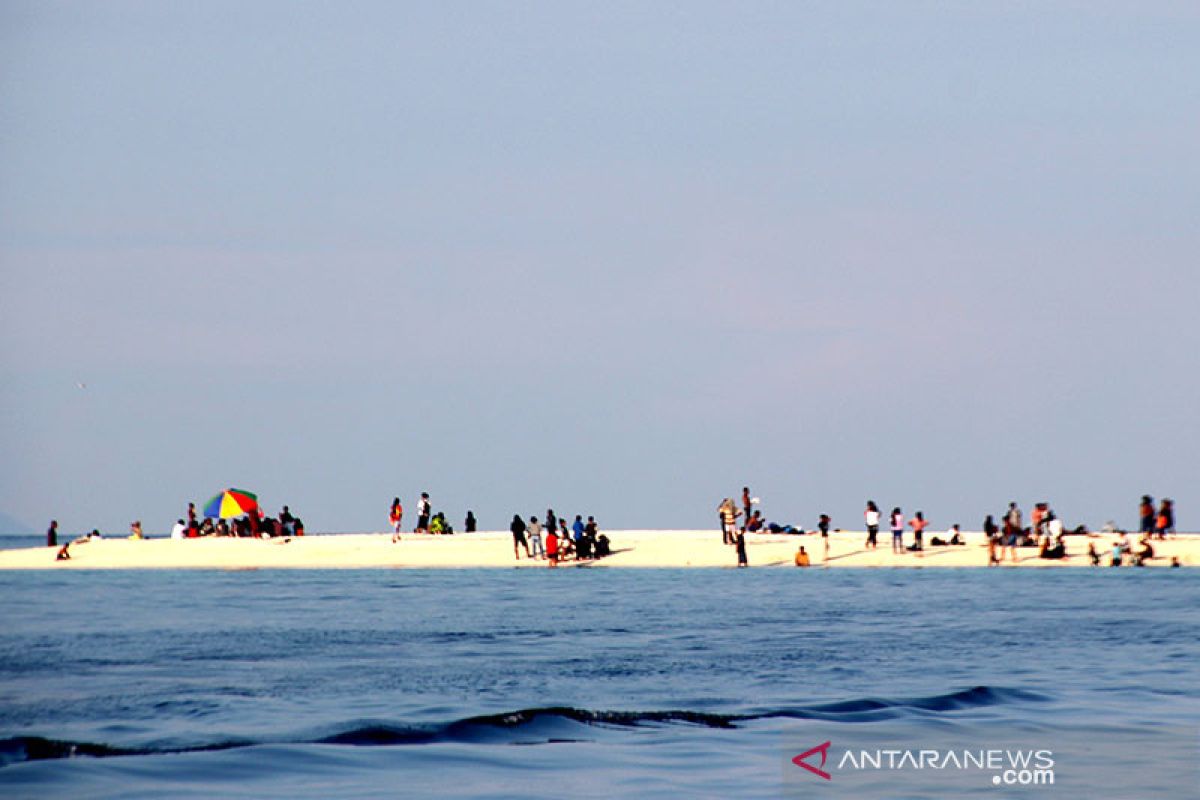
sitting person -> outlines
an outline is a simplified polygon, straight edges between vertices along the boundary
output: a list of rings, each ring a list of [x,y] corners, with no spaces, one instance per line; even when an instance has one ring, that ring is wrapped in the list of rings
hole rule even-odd
[[[103,538],[102,534],[97,529],[93,529],[93,531],[89,533],[76,538],[69,544],[85,544],[95,540],[102,540]]]
[[[746,525],[746,530],[749,532],[758,532],[762,530],[764,525],[764,521],[759,510],[754,510]]]
[[[68,542],[63,545],[61,549],[56,553],[56,561],[70,560],[71,556],[69,552],[70,543]]]
[[[937,546],[960,545],[966,545],[962,537],[960,531],[960,525],[954,524],[945,532],[949,538],[947,541],[935,536],[931,540],[931,545]]]
[[[600,558],[605,557],[611,554],[610,539],[604,534],[602,533],[597,536],[595,548],[595,552],[596,558]]]
[[[1147,561],[1155,557],[1155,552],[1149,540],[1150,536],[1142,539],[1142,546],[1135,554],[1133,564],[1136,566],[1145,566]]]
[[[440,512],[435,514],[430,523],[428,529],[430,534],[442,534],[445,530],[445,525],[444,520]]]
[[[560,535],[558,539],[559,544],[558,549],[559,560],[562,561],[576,557],[576,546],[573,540],[569,537]]]
[[[1040,558],[1056,560],[1066,558],[1066,549],[1060,534],[1052,546],[1050,536],[1045,537],[1040,553]]]
[[[795,564],[798,567],[806,567],[810,566],[810,558],[806,551],[804,546],[800,546],[794,558]]]

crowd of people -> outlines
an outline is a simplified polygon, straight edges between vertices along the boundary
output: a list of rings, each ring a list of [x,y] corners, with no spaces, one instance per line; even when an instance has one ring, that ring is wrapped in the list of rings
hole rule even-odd
[[[207,537],[278,538],[305,535],[305,529],[303,521],[291,513],[288,505],[284,505],[276,517],[266,517],[261,507],[256,505],[241,516],[228,519],[199,516],[194,503],[189,503],[185,518],[179,518],[171,530],[170,539],[187,539]],[[140,523],[136,523],[139,536],[129,538],[141,538]]]
[[[1018,561],[1018,549],[1036,549],[1038,559],[1060,560],[1069,558],[1067,536],[1091,534],[1083,524],[1069,531],[1047,501],[1033,504],[1027,524],[1020,505],[1013,500],[1002,515],[987,515],[982,524],[989,566]],[[585,561],[604,557],[612,553],[609,538],[600,532],[593,516],[576,515],[572,525],[548,508],[544,517],[530,516],[527,522],[517,513],[510,524],[515,558],[542,559],[552,566],[571,560]],[[285,504],[277,516],[267,517],[257,503],[240,517],[200,517],[194,503],[188,503],[186,515],[177,520],[170,533],[172,539],[215,537],[280,538],[305,535],[304,523]],[[748,487],[743,487],[739,503],[726,496],[718,506],[722,542],[735,550],[738,567],[749,567],[745,536],[751,533],[820,534],[828,561],[832,516],[821,512],[811,532],[800,526],[767,521]],[[1153,543],[1175,533],[1175,510],[1173,500],[1164,497],[1156,507],[1153,497],[1144,494],[1138,506],[1139,538],[1135,548],[1126,532],[1109,522],[1101,532],[1115,536],[1107,564],[1144,566],[1157,557]],[[919,553],[926,549],[925,536],[930,524],[920,509],[909,519],[898,505],[886,516],[894,554]],[[417,519],[413,533],[454,534],[443,512],[433,513],[429,493],[422,492],[417,502]],[[864,550],[878,549],[878,534],[885,521],[877,502],[868,500],[863,513],[866,532]],[[928,544],[932,547],[966,546],[959,524],[952,524],[943,535],[932,535]],[[388,510],[393,542],[400,541],[405,509],[397,496]],[[98,529],[63,545],[56,556],[61,560],[71,559],[70,546],[104,538]],[[52,519],[46,535],[47,546],[58,547],[58,522]],[[1086,555],[1094,566],[1102,565],[1101,551],[1092,540]],[[477,531],[478,522],[472,510],[467,510],[463,528],[468,534]],[[140,519],[130,523],[129,539],[145,539]],[[812,559],[803,545],[795,555],[796,566],[808,566]],[[907,531],[911,531],[911,542],[904,540]],[[1171,566],[1180,566],[1176,557]]]
[[[428,492],[422,492],[417,502],[417,522],[412,532],[420,534],[454,534],[455,530],[446,518],[444,512],[431,513],[432,506]],[[394,497],[389,510],[389,522],[393,531],[392,538],[393,544],[402,541],[402,532],[404,509],[399,497]],[[472,510],[467,510],[463,530],[467,533],[476,532],[478,523]]]
[[[1018,560],[1018,548],[1037,548],[1039,558],[1053,560],[1068,559],[1066,536],[1091,533],[1083,524],[1069,531],[1047,501],[1034,503],[1027,526],[1020,506],[1014,500],[996,524],[994,515],[987,515],[982,525],[988,550],[988,566],[1000,565],[1007,558],[1014,563]],[[725,497],[717,508],[723,543],[736,549],[738,567],[747,567],[746,533],[819,534],[822,538],[825,560],[829,558],[829,535],[833,519],[828,513],[819,513],[815,528],[806,532],[803,527],[766,521],[748,487],[743,487],[740,506],[731,498]],[[1138,549],[1131,548],[1126,534],[1109,523],[1106,532],[1121,534],[1113,546],[1112,565],[1119,566],[1125,563],[1142,566],[1155,557],[1152,539],[1162,540],[1176,529],[1173,500],[1163,499],[1156,510],[1152,496],[1144,495],[1139,505],[1140,537]],[[930,523],[920,509],[907,519],[901,507],[893,507],[886,521],[892,536],[893,554],[918,553],[926,550],[925,535]],[[866,532],[864,550],[877,550],[879,532],[885,520],[875,500],[868,500],[863,513]],[[959,524],[955,523],[947,528],[944,536],[933,535],[929,542],[930,547],[951,547],[967,545]],[[803,545],[794,556],[796,566],[809,566],[812,559]],[[1089,556],[1095,566],[1101,562],[1094,543],[1089,545]],[[903,539],[910,528],[912,539],[907,544]],[[1178,566],[1178,559],[1173,559],[1172,566]]]
[[[611,554],[611,543],[606,534],[599,532],[594,516],[588,516],[585,523],[581,514],[576,516],[569,530],[565,518],[557,517],[552,509],[548,509],[542,521],[531,515],[527,523],[519,514],[514,514],[510,527],[513,539],[514,557],[520,561],[520,552],[523,548],[527,559],[545,559],[551,568],[565,561],[588,561],[602,558]],[[543,545],[543,533],[546,539]]]

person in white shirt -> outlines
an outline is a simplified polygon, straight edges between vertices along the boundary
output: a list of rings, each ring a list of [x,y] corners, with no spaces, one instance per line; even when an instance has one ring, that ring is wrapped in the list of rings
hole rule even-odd
[[[868,536],[866,542],[866,547],[873,549],[877,548],[877,537],[880,521],[880,513],[877,506],[874,501],[868,501],[864,514]]]
[[[180,518],[171,530],[171,539],[182,539],[186,538],[185,534],[186,528],[184,521]]]
[[[1047,533],[1050,539],[1057,542],[1063,534],[1063,526],[1062,522],[1053,511],[1049,511],[1046,526]]]

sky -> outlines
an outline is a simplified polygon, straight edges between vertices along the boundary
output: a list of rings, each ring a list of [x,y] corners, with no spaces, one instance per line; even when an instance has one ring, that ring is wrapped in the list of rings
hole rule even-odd
[[[715,528],[717,503],[750,485],[769,519],[811,527],[826,512],[838,527],[861,527],[865,501],[923,511],[935,530],[1045,499],[1069,525],[1134,524],[1140,495],[1175,498],[1181,530],[1199,528],[1200,354],[1200,10],[1192,3],[715,3],[697,2],[512,3],[8,2],[0,5],[0,506],[10,528],[125,531],[133,519],[164,533],[187,506],[232,485],[257,492],[271,514],[286,502],[311,531],[384,530],[393,495],[412,513],[421,490],[457,525],[469,507],[486,529],[505,528],[513,513],[595,514],[602,528]]]

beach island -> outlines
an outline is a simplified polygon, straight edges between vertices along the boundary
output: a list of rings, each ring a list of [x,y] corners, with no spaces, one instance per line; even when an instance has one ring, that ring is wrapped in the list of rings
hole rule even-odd
[[[391,533],[318,534],[270,539],[218,537],[176,540],[167,538],[139,539],[105,538],[71,544],[67,560],[56,559],[58,548],[38,547],[0,551],[0,570],[33,569],[208,569],[456,568],[548,568],[545,559],[514,558],[513,537],[505,531],[447,535],[405,534],[393,544]],[[882,538],[877,549],[865,549],[865,533],[856,531],[832,531],[826,541],[818,534],[745,534],[750,568],[779,567],[795,569],[795,555],[803,546],[813,568],[987,568],[989,556],[985,537],[979,532],[964,532],[962,545],[926,545],[922,551],[895,553]],[[722,543],[720,532],[713,530],[609,530],[612,554],[602,559],[562,562],[557,568],[734,568],[738,562],[734,547]],[[1099,565],[1108,569],[1117,535],[1100,533],[1065,537],[1067,552],[1063,559],[1042,558],[1037,547],[1017,548],[1015,561],[1008,553],[996,568],[1033,567],[1095,567],[1088,553],[1090,544],[1099,553]],[[1200,566],[1200,535],[1182,534],[1151,542],[1155,554],[1143,564],[1149,568],[1171,567],[1174,559],[1183,567]],[[1136,536],[1128,537],[1134,552],[1140,547]]]

